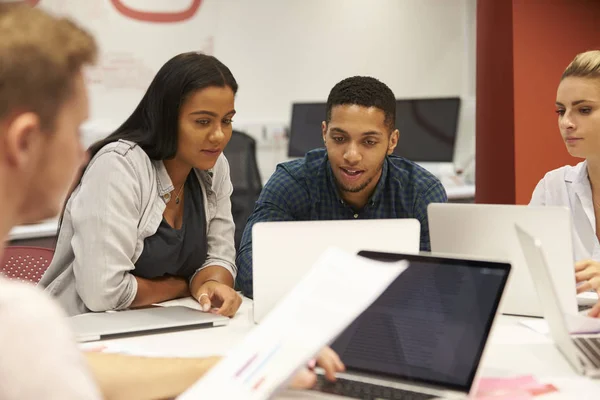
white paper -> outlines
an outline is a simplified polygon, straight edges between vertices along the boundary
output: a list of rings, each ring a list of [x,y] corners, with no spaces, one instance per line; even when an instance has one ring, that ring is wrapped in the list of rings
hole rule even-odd
[[[528,318],[530,319],[520,320],[519,323],[529,328],[534,331],[543,335],[547,335],[549,332],[549,328],[547,323],[545,319],[538,319]]]
[[[571,334],[581,334],[600,333],[600,319],[596,318],[592,318],[579,314],[574,315],[570,314],[565,314],[565,319],[568,330]],[[545,319],[528,319],[526,320],[521,320],[520,323],[525,326],[537,332],[545,335],[549,333],[549,328]]]
[[[544,377],[540,379],[540,382],[554,384],[560,391],[557,393],[540,396],[540,400],[565,399],[590,400],[596,400],[600,398],[600,388],[596,380],[594,380],[581,376],[573,376],[571,377],[559,376],[553,377]]]
[[[577,315],[566,314],[565,316],[568,328],[570,333],[574,334],[579,333],[596,333],[600,332],[600,319],[588,317],[584,315],[577,314]]]
[[[391,263],[374,261],[330,247],[318,260],[311,270],[299,283],[257,327],[201,380],[180,396],[179,400],[218,398],[234,398],[256,400],[269,398],[303,365],[338,335],[376,299],[408,266],[406,261]]]

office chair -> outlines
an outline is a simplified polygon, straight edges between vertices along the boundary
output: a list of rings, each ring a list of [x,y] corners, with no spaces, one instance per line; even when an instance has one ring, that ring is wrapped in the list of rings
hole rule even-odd
[[[233,187],[233,192],[231,198],[233,219],[235,223],[235,247],[237,252],[239,248],[243,232],[248,218],[251,214],[262,189],[262,183],[257,163],[256,154],[256,142],[252,137],[245,133],[233,130],[231,139],[225,149],[224,153],[228,160],[230,168],[230,174]]]
[[[5,248],[0,265],[0,273],[9,279],[12,279],[27,283],[37,284],[50,264],[54,254],[54,250],[46,248],[27,246],[10,246]]]

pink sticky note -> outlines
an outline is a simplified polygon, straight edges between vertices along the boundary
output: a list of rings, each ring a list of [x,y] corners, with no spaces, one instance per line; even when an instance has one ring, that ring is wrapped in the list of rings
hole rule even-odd
[[[490,395],[478,396],[477,395],[476,400],[529,400],[533,399],[533,395],[526,393],[521,394],[517,393],[505,393],[507,394],[499,395]]]
[[[478,386],[478,393],[492,392],[502,390],[520,389],[539,385],[535,378],[529,375],[530,376],[524,376],[501,378],[485,377],[480,379]]]
[[[556,387],[550,384],[539,383],[533,376],[520,376],[519,377],[499,378],[484,378],[480,380],[476,396],[477,400],[531,400],[536,396],[557,391]]]

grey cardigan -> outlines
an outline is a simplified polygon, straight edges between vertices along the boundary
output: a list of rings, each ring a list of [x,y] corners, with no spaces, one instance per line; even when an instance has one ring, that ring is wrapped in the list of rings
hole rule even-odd
[[[130,272],[135,268],[134,264],[142,252],[145,238],[154,234],[160,223],[173,186],[162,161],[152,161],[141,148],[132,142],[121,140],[103,147],[91,160],[79,184],[75,189],[67,202],[53,260],[40,282],[60,303],[70,316],[91,311],[118,310],[128,308],[136,296],[137,282]],[[235,264],[234,229],[230,197],[232,190],[227,159],[222,154],[211,171],[194,170],[202,187],[207,227],[208,252],[206,261],[197,271],[209,266],[220,266],[229,270],[235,279],[237,271]]]

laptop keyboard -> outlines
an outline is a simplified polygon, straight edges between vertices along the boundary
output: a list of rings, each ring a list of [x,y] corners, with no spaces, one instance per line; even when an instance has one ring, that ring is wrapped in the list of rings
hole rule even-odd
[[[380,399],[403,400],[423,400],[435,398],[437,396],[383,386],[339,378],[334,382],[327,381],[324,376],[318,375],[317,384],[313,390],[352,398],[370,400]]]
[[[578,305],[578,311],[581,313],[585,311],[587,311],[591,309],[592,307],[592,305]]]
[[[594,367],[600,368],[600,338],[590,337],[573,337],[574,342],[577,347],[586,355]]]

